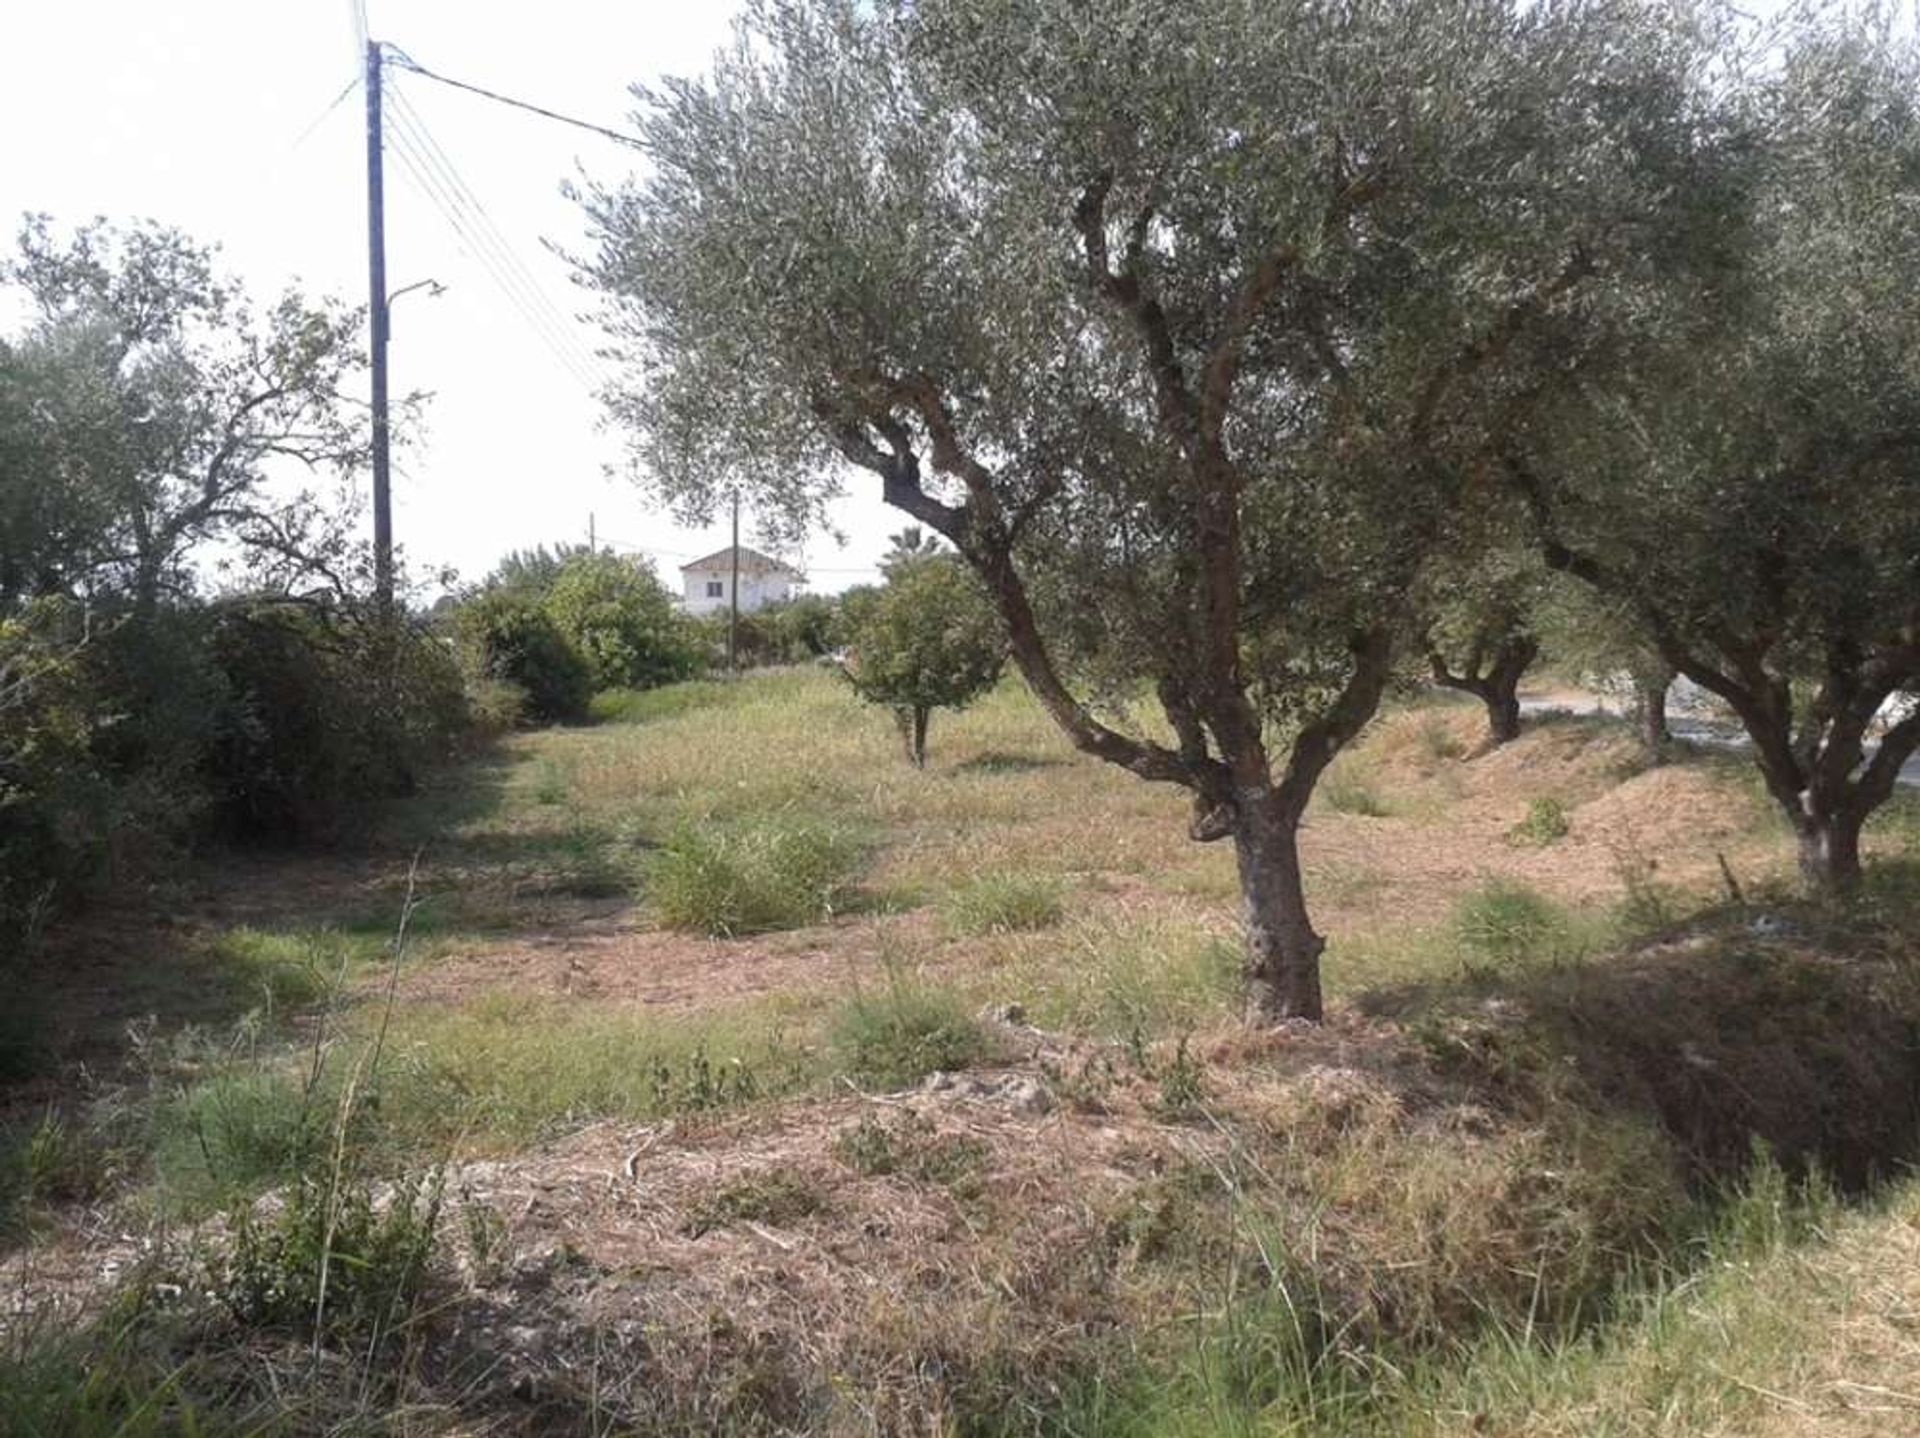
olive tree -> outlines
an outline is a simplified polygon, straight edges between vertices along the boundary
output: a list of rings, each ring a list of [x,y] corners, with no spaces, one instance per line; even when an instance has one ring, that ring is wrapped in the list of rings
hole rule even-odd
[[[627,379],[610,401],[645,478],[694,518],[737,485],[798,525],[858,474],[890,505],[952,544],[997,607],[1017,669],[1050,717],[1083,752],[1192,795],[1192,836],[1233,841],[1246,911],[1250,1018],[1320,1017],[1322,947],[1302,892],[1297,830],[1318,777],[1375,711],[1407,624],[1408,591],[1461,488],[1473,480],[1548,333],[1577,344],[1585,294],[1631,278],[1690,169],[1685,42],[1630,5],[1469,0],[1367,6],[1052,0],[773,0],[753,7],[709,75],[638,92],[648,174],[582,194],[595,238],[583,277],[602,294]]]
[[[138,612],[150,613],[165,593],[192,587],[185,559],[195,544],[222,538],[270,552],[288,547],[288,499],[264,494],[271,471],[283,465],[299,476],[344,477],[365,461],[368,434],[358,404],[344,392],[362,364],[359,311],[288,292],[261,313],[216,269],[214,252],[174,230],[146,223],[122,230],[99,221],[62,236],[45,217],[29,217],[20,232],[17,255],[0,274],[31,306],[32,323],[0,361],[23,376],[28,390],[20,447],[34,456],[31,466],[0,468],[0,520],[11,529],[37,515],[42,543],[0,559],[0,591],[84,588],[128,597]],[[12,556],[37,555],[30,575]]]
[[[1612,699],[1630,704],[1633,723],[1648,765],[1663,763],[1672,737],[1668,715],[1669,692],[1677,676],[1627,602],[1555,571],[1543,587],[1533,617],[1546,661]]]
[[[1522,728],[1517,686],[1542,651],[1537,621],[1546,572],[1533,550],[1490,542],[1464,555],[1448,556],[1429,566],[1422,583],[1422,640],[1431,682],[1441,687],[1469,694],[1480,700],[1487,716],[1487,744],[1497,747],[1518,737]]]
[[[1006,644],[998,618],[973,577],[952,557],[921,553],[893,560],[886,584],[855,607],[850,619],[850,653],[842,669],[860,697],[894,711],[910,762],[918,769],[926,766],[928,725],[934,708],[962,709],[995,686],[1006,663]]]
[[[1548,562],[1626,606],[1665,664],[1728,703],[1743,725],[1769,792],[1798,834],[1802,873],[1818,889],[1847,889],[1860,878],[1859,834],[1920,743],[1920,714],[1897,719],[1873,747],[1868,735],[1891,698],[1920,686],[1920,305],[1920,56],[1913,47],[1842,20],[1803,33],[1740,97],[1749,136],[1741,183],[1750,228],[1735,264],[1670,304],[1705,317],[1699,338],[1642,353],[1638,383],[1539,411],[1508,457],[1512,479],[1535,513]]]

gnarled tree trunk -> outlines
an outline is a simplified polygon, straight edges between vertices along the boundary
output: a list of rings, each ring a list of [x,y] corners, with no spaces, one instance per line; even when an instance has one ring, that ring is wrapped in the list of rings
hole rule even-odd
[[[1807,795],[1795,820],[1799,866],[1803,879],[1816,892],[1841,895],[1857,888],[1863,876],[1859,846],[1865,815],[1844,801],[1828,809]]]
[[[1245,912],[1247,954],[1246,973],[1246,1016],[1249,1023],[1269,1024],[1288,1019],[1319,1021],[1324,1013],[1319,962],[1326,942],[1313,928],[1306,903],[1298,854],[1297,827],[1271,801],[1241,804],[1233,837]]]
[[[1428,659],[1435,684],[1479,697],[1486,709],[1490,744],[1498,746],[1516,739],[1521,731],[1521,713],[1517,693],[1518,684],[1539,654],[1539,643],[1530,635],[1505,635],[1487,656],[1478,642],[1464,672],[1455,673],[1442,655],[1434,650]]]

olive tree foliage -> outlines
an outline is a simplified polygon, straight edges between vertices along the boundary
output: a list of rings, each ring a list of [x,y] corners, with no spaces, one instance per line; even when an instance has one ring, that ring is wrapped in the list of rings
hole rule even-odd
[[[341,561],[339,534],[320,521],[315,500],[263,493],[276,465],[304,478],[343,478],[366,460],[367,430],[358,403],[345,393],[361,366],[358,311],[289,292],[261,313],[216,269],[214,252],[173,230],[146,223],[122,230],[98,221],[62,236],[44,216],[23,223],[16,258],[0,267],[0,281],[24,295],[33,316],[24,334],[0,348],[8,395],[0,422],[34,458],[32,466],[0,469],[0,602],[69,590],[128,597],[142,611],[193,585],[185,560],[195,545],[232,540],[283,572],[290,561]]]
[[[1665,760],[1672,737],[1668,719],[1668,695],[1677,673],[1663,656],[1630,603],[1559,572],[1550,572],[1533,611],[1533,622],[1546,663],[1611,700],[1629,705],[1646,762],[1655,766]]]
[[[695,516],[737,485],[799,526],[853,476],[954,547],[998,608],[1015,664],[1051,718],[1082,751],[1193,795],[1193,836],[1234,841],[1247,913],[1250,1015],[1319,1017],[1321,947],[1302,895],[1296,830],[1317,778],[1378,706],[1417,570],[1550,334],[1576,346],[1585,313],[1664,248],[1664,224],[1691,167],[1687,41],[1633,5],[1466,0],[1378,5],[1042,0],[772,0],[752,7],[709,75],[638,92],[648,174],[583,194],[597,244],[583,266],[627,369],[611,407],[651,484]],[[1142,693],[1160,710],[1150,723],[1131,708]]]
[[[1419,591],[1420,636],[1430,679],[1435,685],[1472,695],[1483,704],[1487,717],[1487,744],[1497,746],[1518,738],[1521,727],[1518,684],[1541,653],[1539,615],[1549,574],[1533,547],[1489,537],[1471,551],[1448,553],[1425,569]]]
[[[1920,57],[1914,43],[1849,20],[1821,19],[1794,38],[1775,67],[1744,86],[1740,104],[1753,136],[1748,164],[1751,234],[1739,263],[1715,282],[1671,301],[1709,316],[1719,332],[1684,349],[1669,345],[1643,357],[1639,383],[1608,404],[1584,394],[1522,436],[1510,472],[1538,519],[1548,561],[1625,606],[1666,665],[1727,702],[1744,726],[1769,791],[1800,837],[1802,871],[1816,887],[1846,889],[1860,878],[1860,828],[1892,792],[1901,766],[1920,746],[1920,716],[1908,714],[1873,743],[1869,734],[1888,699],[1920,686],[1920,286]]]
[[[994,687],[1006,663],[1007,647],[1001,623],[976,579],[954,557],[922,552],[892,561],[885,586],[860,597],[849,609],[849,652],[842,670],[860,697],[893,710],[911,764],[925,768],[929,719],[935,709],[961,710]]]

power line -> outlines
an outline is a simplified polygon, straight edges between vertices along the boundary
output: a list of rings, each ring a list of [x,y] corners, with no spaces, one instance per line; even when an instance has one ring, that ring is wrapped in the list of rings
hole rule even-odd
[[[560,352],[578,379],[591,373],[585,352],[566,331],[565,326],[483,209],[477,208],[472,197],[444,157],[418,127],[417,117],[397,105],[394,111],[396,141],[403,157],[429,192],[429,196],[472,253],[546,342]]]
[[[417,116],[398,104],[393,108],[395,151],[416,187],[438,212],[556,360],[582,386],[590,390],[603,386],[607,378],[585,349],[567,330],[562,319],[474,197],[449,163],[420,127]]]
[[[500,267],[483,241],[462,217],[456,200],[447,192],[423,153],[396,127],[390,133],[393,150],[416,189],[444,219],[463,248],[490,277],[543,344],[573,379],[591,388],[592,383],[558,339],[547,328],[542,318]]]
[[[467,214],[478,232],[478,241],[490,247],[496,260],[515,279],[524,297],[542,316],[552,336],[567,349],[575,364],[604,383],[610,378],[599,359],[576,337],[567,321],[493,219],[482,200],[461,175],[416,108],[400,92],[395,92],[395,114],[399,129],[414,143],[424,163],[439,176],[454,206]]]
[[[619,132],[592,122],[583,120],[466,82],[456,80],[433,71],[420,64],[404,51],[390,46],[396,64],[426,78],[541,117],[591,132],[629,147],[645,148],[644,142],[637,137]]]
[[[290,150],[298,150],[306,141],[362,83],[362,77],[357,73],[325,108],[299,135],[291,144]]]

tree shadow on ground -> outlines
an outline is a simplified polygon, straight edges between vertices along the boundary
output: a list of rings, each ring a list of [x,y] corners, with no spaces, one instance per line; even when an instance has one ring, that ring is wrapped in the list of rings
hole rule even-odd
[[[987,751],[952,766],[952,772],[959,774],[1015,775],[1065,766],[1069,761],[1058,757],[1021,754],[1008,751]]]
[[[0,969],[9,990],[0,1011],[0,1120],[71,1099],[77,1075],[98,1084],[124,1068],[135,1025],[147,1042],[193,1028],[219,1033],[288,995],[262,991],[273,979],[256,956],[222,941],[237,929],[298,942],[334,934],[370,939],[375,950],[397,926],[416,853],[425,867],[430,836],[480,824],[502,811],[511,761],[497,751],[429,776],[421,792],[370,812],[359,829],[324,847],[248,845],[212,847],[151,883],[116,882],[75,911],[56,920],[37,949]]]
[[[1710,1186],[1738,1179],[1762,1151],[1796,1174],[1820,1173],[1846,1191],[1859,1194],[1920,1156],[1920,926],[1920,865],[1884,865],[1857,906],[1843,910],[1798,903],[1722,908],[1620,955],[1505,973],[1464,973],[1455,981],[1384,988],[1359,995],[1354,1006],[1366,1016],[1396,1020],[1442,1078],[1468,1086],[1476,1100],[1522,1112],[1573,1103],[1607,1116],[1629,1114],[1655,1122],[1674,1138],[1696,1181]]]

